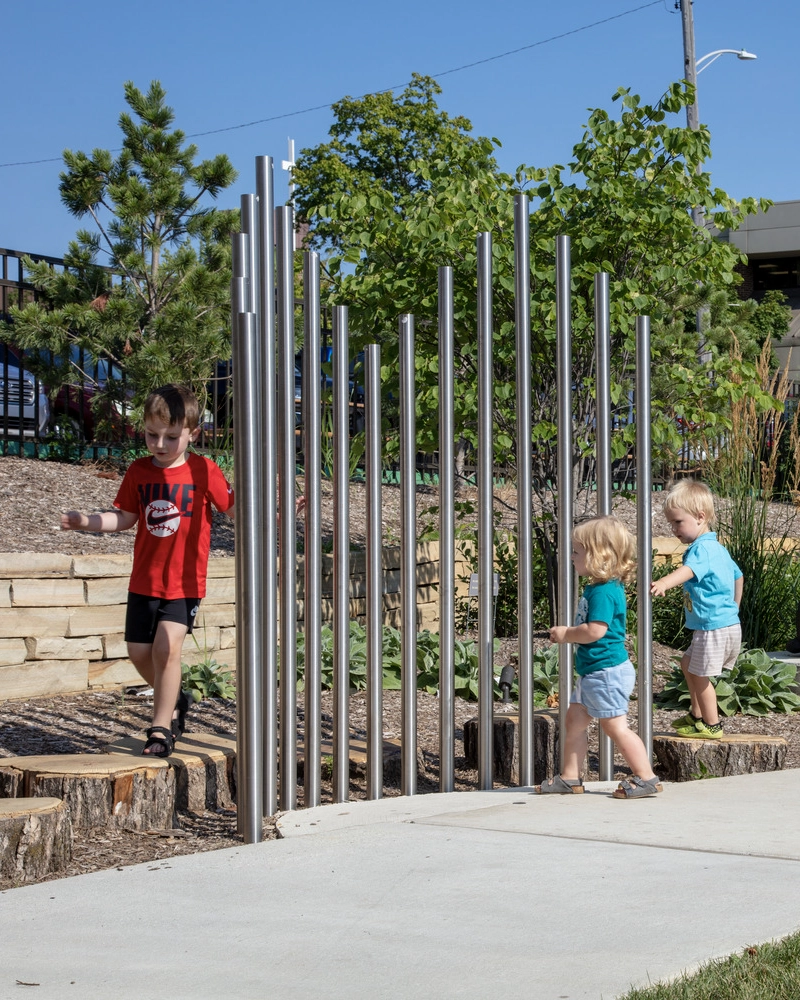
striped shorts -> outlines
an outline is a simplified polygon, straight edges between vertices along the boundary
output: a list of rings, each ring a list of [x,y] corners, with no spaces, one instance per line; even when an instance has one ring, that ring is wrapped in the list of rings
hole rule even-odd
[[[723,671],[732,667],[737,659],[741,645],[741,625],[737,624],[713,630],[695,630],[688,650],[689,660],[687,671],[693,675],[707,677],[720,675]]]

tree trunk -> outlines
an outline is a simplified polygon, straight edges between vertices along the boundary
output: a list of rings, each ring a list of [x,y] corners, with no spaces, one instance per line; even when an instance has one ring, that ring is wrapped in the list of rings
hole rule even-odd
[[[0,875],[21,881],[33,880],[64,868],[72,857],[73,838],[68,806],[58,798],[20,798],[0,800]]]
[[[519,713],[495,714],[493,721],[493,778],[499,783],[513,786],[519,782]],[[558,769],[558,713],[537,711],[534,715],[533,750],[533,764],[536,783],[551,777]],[[478,718],[466,720],[464,727],[464,750],[467,763],[474,768],[478,768],[478,752],[479,722]]]
[[[653,748],[658,776],[669,781],[686,781],[695,779],[726,776],[783,769],[787,751],[787,744],[784,738],[751,734],[732,734],[719,741],[695,739],[664,733],[660,733],[653,736]]]

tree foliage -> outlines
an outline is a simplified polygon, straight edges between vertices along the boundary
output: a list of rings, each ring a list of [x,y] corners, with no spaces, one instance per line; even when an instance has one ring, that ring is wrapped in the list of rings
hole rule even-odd
[[[621,109],[616,119],[603,109],[593,109],[569,164],[546,167],[520,166],[513,176],[495,166],[496,140],[466,137],[468,127],[434,111],[431,87],[423,93],[404,92],[398,99],[379,94],[384,115],[393,122],[402,111],[405,133],[412,138],[402,162],[402,184],[388,167],[353,155],[362,134],[360,123],[370,118],[369,137],[380,135],[372,98],[338,107],[333,142],[302,153],[296,173],[298,203],[318,240],[333,252],[328,262],[334,301],[349,304],[354,347],[381,342],[385,391],[396,399],[397,317],[405,311],[416,315],[416,386],[418,447],[434,451],[438,433],[437,268],[453,266],[456,373],[456,431],[467,445],[475,442],[477,420],[476,235],[487,230],[493,237],[494,460],[512,463],[516,433],[513,220],[515,194],[524,191],[530,195],[534,484],[551,513],[556,472],[556,323],[555,236],[571,237],[571,264],[575,454],[574,471],[578,487],[593,479],[591,429],[595,426],[593,284],[597,271],[610,274],[612,397],[623,416],[613,442],[614,458],[631,448],[635,428],[625,420],[632,394],[636,315],[650,315],[658,393],[653,396],[652,434],[655,453],[667,463],[682,442],[676,420],[686,407],[702,413],[704,421],[726,425],[731,399],[748,391],[767,402],[746,359],[736,363],[716,348],[705,363],[698,362],[699,339],[690,333],[696,309],[716,290],[733,288],[740,251],[710,234],[710,228],[731,229],[760,206],[753,198],[738,203],[713,185],[703,165],[711,155],[708,130],[689,130],[674,121],[692,97],[691,89],[675,83],[655,106],[622,89],[614,96]],[[554,543],[554,522],[546,518],[535,526],[546,553]],[[689,211],[702,205],[709,228],[697,229]]]
[[[213,372],[216,359],[230,356],[229,317],[230,231],[238,226],[238,214],[207,205],[235,180],[236,172],[224,154],[196,163],[197,150],[174,125],[174,113],[159,82],[153,81],[145,94],[128,81],[123,88],[128,109],[118,120],[124,138],[119,155],[97,148],[91,154],[66,150],[60,181],[61,200],[77,219],[90,219],[95,230],[80,229],[64,254],[65,268],[57,271],[44,262],[25,261],[28,278],[41,293],[40,301],[12,310],[12,323],[3,334],[24,347],[52,350],[58,370],[56,381],[87,376],[77,371],[69,350],[73,344],[97,359],[109,359],[126,373],[140,400],[154,386],[169,381],[186,382],[201,391]]]

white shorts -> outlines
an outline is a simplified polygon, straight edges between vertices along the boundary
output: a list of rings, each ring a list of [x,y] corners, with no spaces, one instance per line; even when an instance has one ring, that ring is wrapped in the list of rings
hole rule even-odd
[[[687,671],[694,675],[703,677],[718,676],[725,670],[733,666],[739,654],[741,645],[741,625],[737,624],[726,627],[707,631],[695,630],[688,650],[689,660]]]

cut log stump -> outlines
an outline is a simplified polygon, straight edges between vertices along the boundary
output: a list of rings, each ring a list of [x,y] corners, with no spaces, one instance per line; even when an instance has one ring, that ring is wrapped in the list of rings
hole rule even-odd
[[[686,781],[708,777],[717,777],[778,770],[783,769],[787,751],[787,744],[784,738],[754,734],[731,734],[718,741],[688,738],[662,732],[653,735],[653,747],[656,771],[666,781]]]
[[[493,747],[494,781],[508,785],[519,784],[519,713],[495,714],[493,721]],[[558,712],[538,711],[534,713],[533,738],[533,765],[536,782],[552,777],[557,769],[558,755]],[[478,718],[466,720],[464,727],[464,751],[467,764],[474,768],[478,768],[478,746],[479,724]]]
[[[73,829],[112,828],[133,830],[166,829],[174,827],[175,801],[175,773],[165,760],[136,758],[119,754],[77,754],[0,758],[0,798],[56,797],[64,800],[68,805]]]
[[[236,795],[236,741],[234,736],[202,733],[193,734],[185,733],[180,738],[172,755],[163,761],[175,772],[175,804],[177,809],[199,813],[205,810],[228,809],[235,807]],[[103,749],[105,753],[122,755],[142,762],[141,753],[146,739],[142,737],[123,737]]]
[[[24,882],[42,877],[52,872],[62,870],[72,858],[73,837],[68,807],[62,800],[50,797],[37,798],[17,798],[0,800],[0,875]]]

